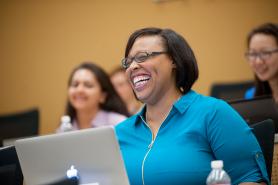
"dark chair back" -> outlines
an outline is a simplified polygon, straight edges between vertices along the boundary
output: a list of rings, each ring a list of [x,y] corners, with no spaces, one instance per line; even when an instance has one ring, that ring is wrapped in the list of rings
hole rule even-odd
[[[246,121],[250,125],[268,119],[272,119],[274,123],[275,127],[275,132],[278,133],[278,106],[275,102],[271,96],[260,96],[262,97],[258,97],[251,99],[245,100],[247,99],[242,99],[228,102]]]
[[[271,180],[272,168],[273,155],[274,147],[274,136],[275,138],[274,126],[273,122],[271,119],[267,119],[258,123],[250,125],[251,128],[253,128],[253,132],[257,139],[259,143],[263,153],[265,160],[267,171],[269,177]]]
[[[210,96],[215,97],[221,99],[223,99],[227,101],[235,99],[240,99],[244,98],[245,94],[246,91],[250,88],[254,86],[254,82],[252,81],[245,81],[243,82],[224,83],[216,83],[211,86],[210,95]]]
[[[0,184],[7,185],[22,185],[23,183],[23,177],[22,172],[17,154],[14,146],[8,146],[10,147],[6,147],[0,148]]]
[[[21,138],[25,137],[38,135],[39,129],[39,110],[36,108],[24,111],[6,115],[0,115],[0,146],[3,146],[3,140],[8,139],[17,138]]]

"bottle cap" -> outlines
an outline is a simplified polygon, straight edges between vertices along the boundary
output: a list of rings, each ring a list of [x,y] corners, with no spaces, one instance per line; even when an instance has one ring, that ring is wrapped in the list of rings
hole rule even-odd
[[[70,121],[70,116],[66,115],[65,115],[61,117],[61,122],[64,123],[70,123],[71,119]]]
[[[215,161],[211,161],[211,167],[214,168],[223,168],[223,161],[221,160],[213,160]]]

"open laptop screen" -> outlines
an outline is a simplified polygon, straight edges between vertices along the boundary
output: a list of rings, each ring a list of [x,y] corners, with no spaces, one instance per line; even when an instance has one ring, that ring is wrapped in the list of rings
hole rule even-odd
[[[65,177],[69,169],[74,165],[74,169],[78,171],[78,175],[80,178],[80,184],[119,185],[127,185],[129,184],[121,154],[113,127],[102,127],[100,128],[95,128],[68,132],[19,140],[15,142],[16,149],[18,154],[26,184],[31,185],[45,184],[57,181]]]

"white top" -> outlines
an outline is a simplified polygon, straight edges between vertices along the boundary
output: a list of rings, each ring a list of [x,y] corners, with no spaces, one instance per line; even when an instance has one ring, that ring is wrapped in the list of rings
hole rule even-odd
[[[114,126],[123,121],[127,118],[126,116],[115,112],[111,112],[103,110],[100,110],[96,115],[94,119],[92,120],[91,121],[91,127],[93,128],[105,126],[110,126],[110,125]],[[76,120],[73,120],[72,126],[72,130],[79,130],[78,125]],[[57,132],[63,132],[63,129],[61,129],[61,125],[57,130]]]

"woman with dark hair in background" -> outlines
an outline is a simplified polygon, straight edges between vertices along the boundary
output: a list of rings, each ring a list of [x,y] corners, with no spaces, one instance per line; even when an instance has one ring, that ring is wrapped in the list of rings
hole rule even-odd
[[[251,31],[248,35],[247,40],[247,44],[248,50],[245,55],[248,61],[250,66],[255,74],[255,87],[246,91],[245,98],[249,99],[256,96],[267,95],[272,95],[278,105],[278,24],[268,23],[259,26]]]
[[[182,185],[186,184],[195,185],[205,184],[210,170],[210,164],[212,160],[223,160],[225,169],[230,176],[233,184],[249,185],[269,183],[263,155],[259,145],[252,131],[240,115],[225,102],[211,97],[207,97],[197,93],[191,89],[198,77],[198,68],[196,59],[192,50],[183,37],[170,29],[150,28],[145,28],[136,31],[129,37],[125,52],[125,57],[121,62],[126,71],[127,77],[138,99],[145,104],[141,111],[119,124],[115,128],[131,185]]]
[[[66,115],[70,116],[74,130],[78,129],[82,129],[107,125],[115,125],[120,122],[126,119],[128,112],[124,103],[119,96],[115,90],[106,72],[101,68],[95,64],[87,62],[85,62],[76,67],[71,73],[68,82],[68,100],[66,108]],[[61,132],[61,129],[58,129],[58,132]]]

